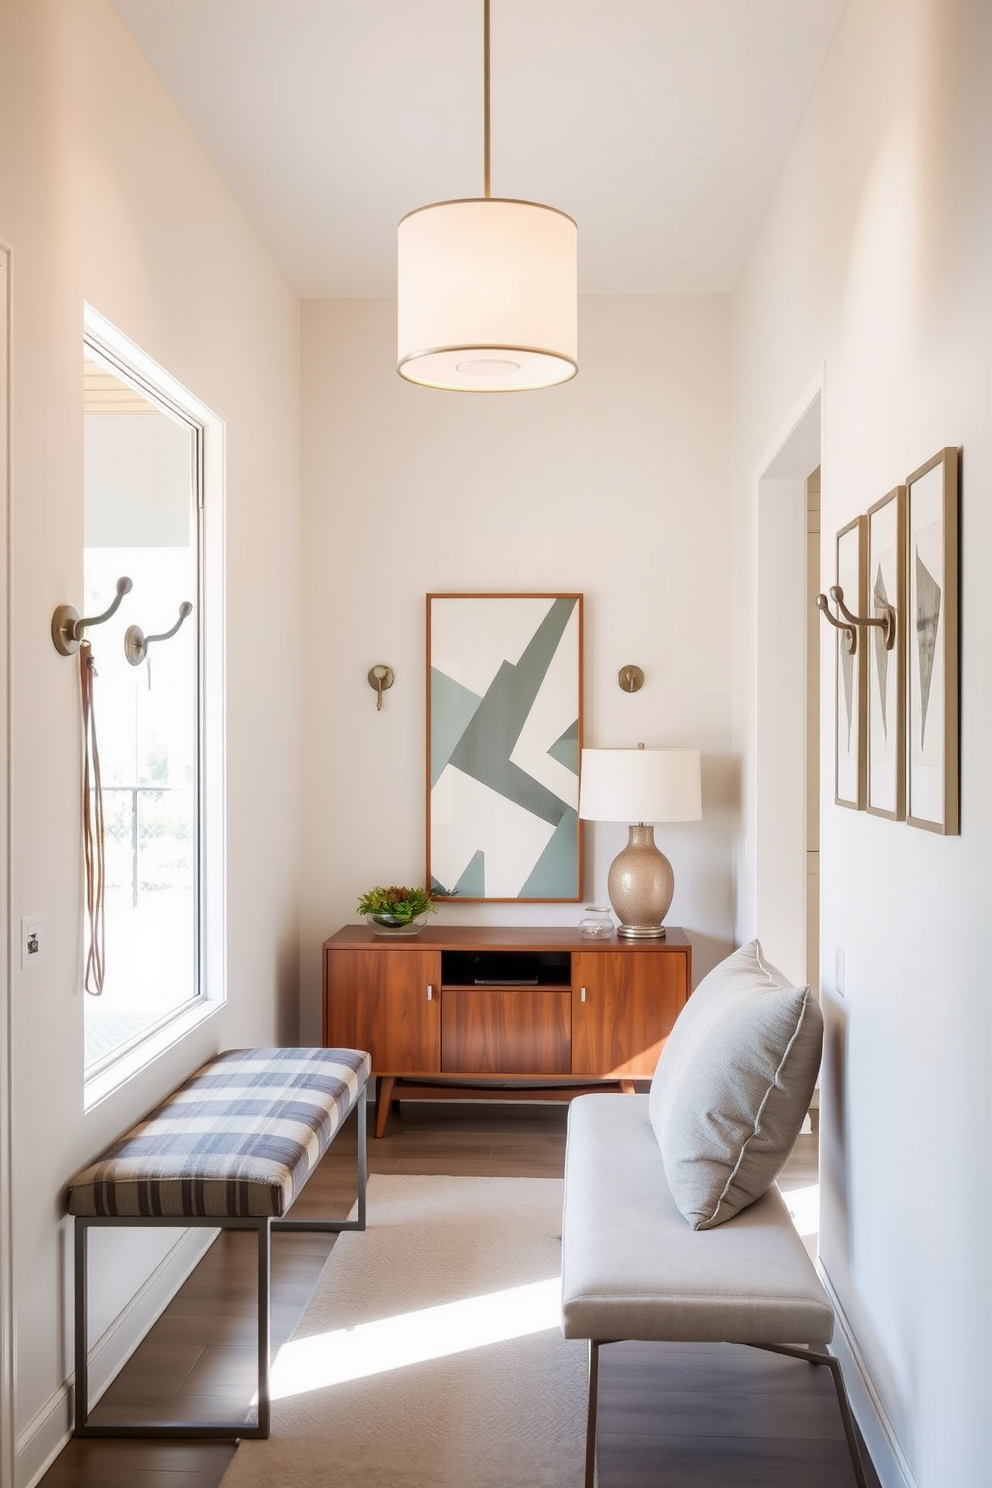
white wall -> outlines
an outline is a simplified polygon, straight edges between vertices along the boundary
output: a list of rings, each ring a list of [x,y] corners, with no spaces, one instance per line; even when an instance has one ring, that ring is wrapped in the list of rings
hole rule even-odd
[[[0,236],[12,249],[11,513],[11,902],[15,926],[23,913],[43,912],[47,937],[45,960],[26,973],[12,967],[12,1023],[17,1482],[27,1482],[60,1439],[67,1421],[65,1384],[71,1365],[64,1184],[74,1171],[217,1047],[292,1040],[296,1033],[298,849],[298,301],[106,0],[0,0]],[[83,1113],[78,706],[75,665],[54,652],[48,627],[54,606],[81,597],[83,529],[82,309],[88,301],[211,407],[227,425],[227,525],[229,830],[228,1007],[117,1093]],[[96,1300],[125,1296],[141,1279],[141,1236],[135,1233],[93,1270]]]
[[[822,1262],[842,1305],[879,1417],[871,1423],[866,1392],[858,1391],[886,1487],[905,1481],[921,1488],[980,1488],[989,1481],[986,1425],[987,1341],[992,1325],[987,1249],[990,1224],[985,1093],[992,1018],[986,967],[992,788],[988,744],[992,715],[988,670],[992,625],[987,599],[992,541],[990,388],[992,384],[992,176],[988,146],[992,133],[992,9],[985,0],[850,0],[735,296],[735,614],[755,616],[755,471],[820,367],[825,370],[822,479],[823,585],[830,583],[834,533],[947,443],[963,447],[961,615],[961,836],[947,839],[832,806],[833,637],[825,625],[822,640],[821,972],[828,1022],[823,1108]],[[737,633],[735,648],[735,737],[747,755],[753,728],[755,630],[752,622]],[[754,931],[752,867],[739,854],[738,935]],[[845,952],[845,997],[834,989],[835,946]],[[744,831],[754,830],[754,798],[748,793]]]
[[[320,941],[354,919],[357,896],[376,882],[423,882],[425,799],[425,596],[427,592],[582,591],[585,595],[585,744],[699,746],[704,754],[703,821],[656,831],[676,870],[676,896],[669,919],[685,926],[694,941],[696,978],[727,951],[731,932],[730,834],[736,778],[730,756],[730,297],[675,298],[590,298],[580,302],[580,374],[561,388],[489,398],[440,393],[411,386],[395,374],[395,303],[387,300],[313,301],[302,304],[303,458],[303,778],[302,1019],[305,1038],[319,1036]],[[582,907],[455,905],[442,909],[443,919],[465,923],[578,923]],[[586,895],[602,901],[608,864],[627,838],[624,827],[588,828]],[[365,674],[378,661],[393,666],[397,678],[378,713]],[[620,693],[615,674],[628,661],[644,667],[646,684],[635,696]]]

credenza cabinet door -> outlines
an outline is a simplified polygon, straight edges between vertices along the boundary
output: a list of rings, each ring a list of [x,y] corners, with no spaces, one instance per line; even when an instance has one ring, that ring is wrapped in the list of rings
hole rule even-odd
[[[359,1048],[371,1053],[373,1072],[429,1074],[440,1072],[440,953],[390,945],[389,949],[325,949],[324,1046]]]
[[[445,987],[442,997],[442,1071],[446,1073],[540,1075],[568,1075],[570,1071],[570,1029],[571,999],[568,990],[485,987]]]
[[[688,994],[688,965],[686,956],[676,951],[638,951],[624,950],[572,954],[572,1075],[649,1078],[653,1074],[666,1038]]]

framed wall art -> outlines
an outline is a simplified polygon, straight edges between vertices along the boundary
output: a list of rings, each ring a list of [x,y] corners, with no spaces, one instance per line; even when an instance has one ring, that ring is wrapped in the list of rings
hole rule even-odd
[[[582,722],[582,594],[433,594],[427,596],[428,701],[427,882],[434,894],[457,894],[459,901],[574,902],[582,898],[581,828],[577,814]]]
[[[898,486],[870,508],[867,515],[868,553],[867,606],[857,612],[875,623],[859,627],[859,644],[864,650],[864,662],[867,673],[867,812],[899,822],[905,818],[905,718],[904,695],[905,655],[905,534],[906,486]],[[894,613],[894,629],[883,623]]]
[[[908,724],[907,821],[913,826],[948,835],[959,832],[958,704],[958,450],[947,447],[908,477]]]
[[[858,630],[853,653],[847,631],[836,630],[835,724],[835,804],[859,810],[865,807],[865,718],[867,674],[864,662],[863,632]],[[836,538],[836,584],[842,589],[848,608],[859,614],[864,614],[867,601],[866,535],[867,519],[860,515],[838,532]]]

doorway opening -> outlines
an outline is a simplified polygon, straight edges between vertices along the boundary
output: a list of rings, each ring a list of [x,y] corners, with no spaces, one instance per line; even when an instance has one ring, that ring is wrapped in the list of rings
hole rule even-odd
[[[821,394],[818,387],[763,463],[757,478],[756,565],[755,926],[769,959],[797,985],[808,983],[819,992],[819,852],[820,752],[819,744],[820,636],[814,600],[820,586],[820,500]]]

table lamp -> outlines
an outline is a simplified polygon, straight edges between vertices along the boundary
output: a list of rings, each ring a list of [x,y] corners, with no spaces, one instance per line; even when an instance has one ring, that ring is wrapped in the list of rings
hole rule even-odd
[[[608,877],[608,894],[619,923],[617,935],[628,938],[660,938],[667,934],[663,923],[674,895],[674,874],[671,864],[655,845],[653,823],[697,820],[701,818],[700,752],[695,749],[646,749],[641,744],[635,749],[585,749],[581,750],[579,816],[585,820],[629,823],[628,843],[611,864]]]

